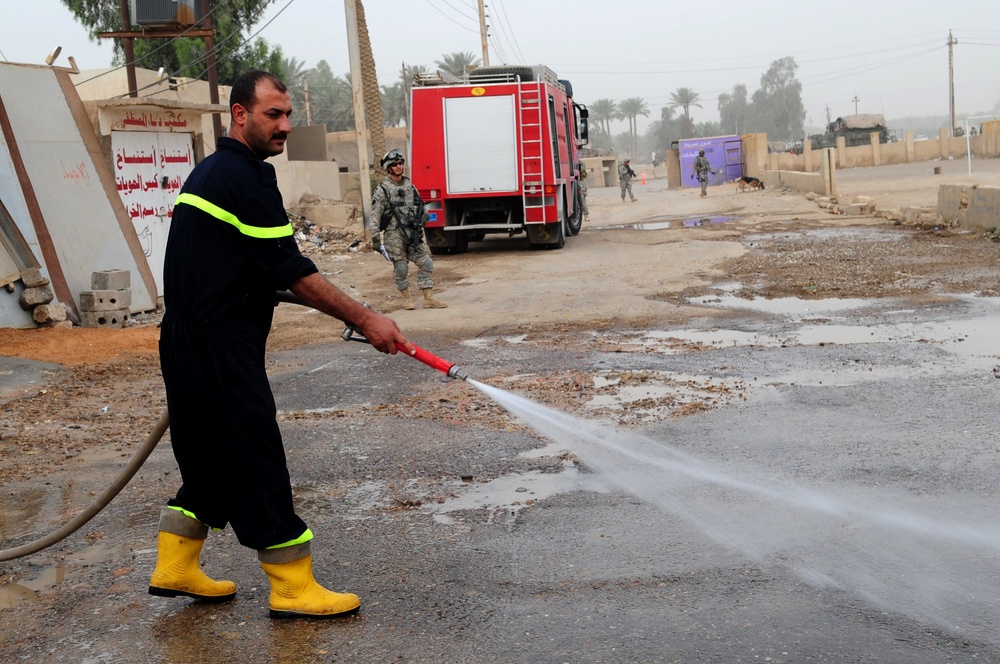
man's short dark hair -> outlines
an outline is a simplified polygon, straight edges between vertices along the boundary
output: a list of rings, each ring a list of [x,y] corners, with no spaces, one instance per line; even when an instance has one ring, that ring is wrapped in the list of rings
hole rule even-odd
[[[239,104],[250,111],[256,99],[255,93],[257,84],[262,80],[267,80],[281,93],[287,92],[287,87],[279,78],[268,72],[259,70],[255,70],[241,75],[233,84],[230,94],[230,107]]]

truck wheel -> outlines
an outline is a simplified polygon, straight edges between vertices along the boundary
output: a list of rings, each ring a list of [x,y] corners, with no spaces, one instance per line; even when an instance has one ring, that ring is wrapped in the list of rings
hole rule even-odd
[[[566,240],[565,224],[563,223],[548,224],[555,227],[555,239],[548,244],[544,245],[545,249],[553,250],[556,249],[561,249],[565,246]]]
[[[566,231],[572,236],[576,236],[580,233],[582,226],[582,219],[583,217],[581,209],[582,205],[582,195],[580,189],[577,187],[574,192],[574,210],[573,214],[566,217]]]
[[[448,249],[450,249],[449,253],[456,254],[464,253],[468,250],[469,236],[468,232],[455,232],[455,242],[453,246]]]

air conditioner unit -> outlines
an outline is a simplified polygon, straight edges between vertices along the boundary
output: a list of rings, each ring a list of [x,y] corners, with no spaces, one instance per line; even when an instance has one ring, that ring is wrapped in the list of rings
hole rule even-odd
[[[202,0],[130,0],[131,21],[134,25],[150,27],[154,26],[171,27],[180,26],[185,27],[197,24],[204,18],[205,13],[202,9]]]

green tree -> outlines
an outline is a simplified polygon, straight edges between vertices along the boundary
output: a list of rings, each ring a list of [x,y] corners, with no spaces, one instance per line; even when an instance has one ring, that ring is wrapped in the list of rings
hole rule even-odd
[[[406,121],[406,114],[407,110],[405,89],[402,81],[399,81],[390,86],[381,86],[381,94],[384,122],[386,127],[395,127]]]
[[[293,126],[305,126],[309,123],[311,112],[311,102],[309,113],[306,109],[307,85],[307,75],[311,70],[306,68],[304,62],[300,62],[295,58],[282,57],[281,61],[282,71],[282,79],[288,87],[292,99],[293,109],[292,122]]]
[[[354,126],[353,97],[350,83],[344,78],[335,76],[326,60],[322,60],[305,75],[309,85],[313,123],[325,125],[329,132],[354,130]]]
[[[249,27],[255,25],[272,0],[210,0],[212,11],[211,18],[215,33],[215,54],[218,82],[225,85],[232,84],[241,74],[254,69],[262,69],[278,76],[282,75],[280,48],[271,48],[263,38],[249,40]],[[160,68],[173,75],[206,80],[208,69],[204,39],[200,38],[182,38],[140,39],[132,40],[136,66],[156,70]],[[61,0],[78,21],[89,30],[92,36],[98,33],[122,30],[120,0]],[[115,38],[113,64],[118,66],[125,65],[122,40]]]
[[[603,98],[597,100],[588,106],[590,120],[604,131],[606,135],[610,135],[610,122],[619,118],[618,104],[613,99]]]
[[[664,152],[669,149],[672,143],[683,136],[683,118],[674,118],[674,108],[670,106],[661,107],[660,118],[647,129],[647,137],[649,137],[650,149],[659,152]]]
[[[747,122],[749,114],[746,85],[738,84],[733,87],[732,93],[720,93],[718,100],[718,108],[720,115],[720,128],[722,134],[742,134],[748,131]]]
[[[797,66],[793,57],[785,57],[772,63],[769,69],[761,78],[761,85],[752,97],[752,121],[754,130],[768,133],[769,140],[796,140],[804,135],[804,123],[806,115],[801,96],[802,85],[795,77]]]
[[[458,77],[463,77],[469,68],[479,66],[481,61],[472,52],[457,52],[443,55],[441,60],[434,61],[437,68]]]
[[[694,137],[701,138],[715,137],[723,134],[720,123],[709,121],[698,123],[694,129]]]
[[[690,113],[690,106],[696,106],[701,108],[699,94],[691,88],[685,87],[681,87],[671,94],[671,108],[682,108],[684,112],[683,138],[689,138],[693,136],[693,124]]]
[[[634,97],[623,100],[618,106],[620,114],[623,118],[628,120],[629,148],[629,153],[632,158],[636,158],[637,142],[637,118],[640,114],[646,118],[649,114],[648,106],[642,98]]]

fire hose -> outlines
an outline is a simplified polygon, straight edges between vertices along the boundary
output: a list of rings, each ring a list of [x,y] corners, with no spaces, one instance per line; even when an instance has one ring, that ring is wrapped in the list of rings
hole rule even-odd
[[[169,426],[168,410],[164,409],[150,434],[112,484],[90,505],[66,524],[49,534],[37,540],[16,547],[0,550],[0,562],[8,561],[35,553],[51,546],[69,536],[88,522],[99,513],[113,500],[135,475],[151,454]],[[445,360],[412,343],[415,352],[410,354],[399,348],[401,352],[457,380],[467,380],[468,375],[456,365]],[[355,326],[348,325],[340,337],[346,341],[369,342]],[[308,306],[290,291],[277,292],[278,301]]]

